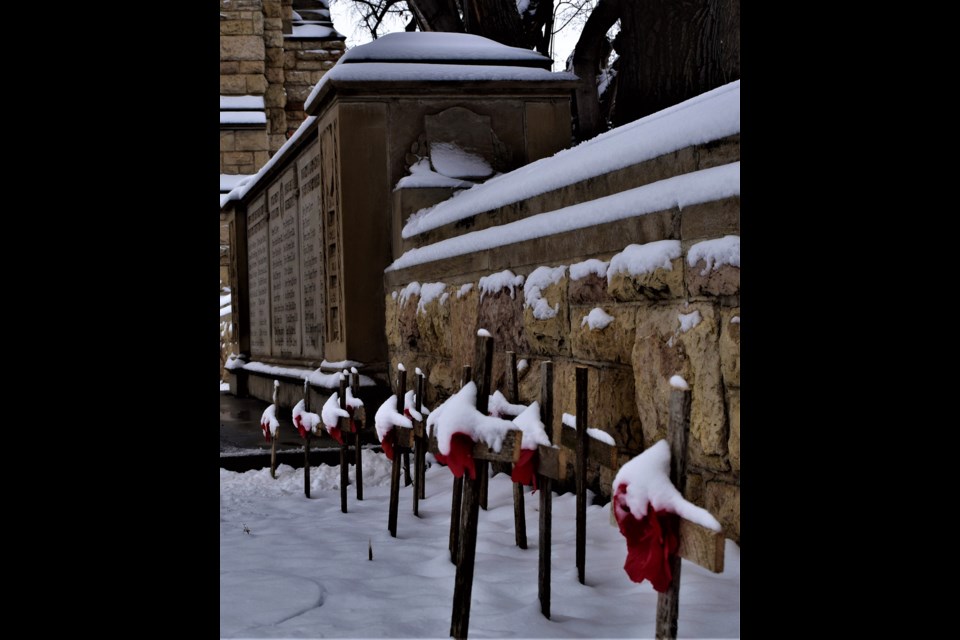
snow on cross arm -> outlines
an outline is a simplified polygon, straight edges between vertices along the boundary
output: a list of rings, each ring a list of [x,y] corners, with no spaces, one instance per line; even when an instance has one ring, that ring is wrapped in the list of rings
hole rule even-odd
[[[625,487],[621,500],[635,517],[647,516],[648,504],[656,511],[666,511],[676,514],[685,519],[717,532],[721,531],[721,525],[708,511],[687,501],[671,482],[669,477],[670,463],[670,449],[665,439],[661,440],[622,466],[614,478],[612,489],[614,495],[620,493],[621,484]]]
[[[616,446],[616,442],[611,435],[597,428],[587,427],[587,436],[611,446]],[[575,429],[577,425],[577,419],[575,415],[564,413],[562,415],[562,424],[566,427]]]
[[[508,431],[515,429],[515,425],[510,421],[495,417],[483,415],[476,409],[477,389],[475,382],[470,381],[455,394],[433,410],[427,419],[427,425],[434,428],[440,453],[447,456],[450,452],[451,438],[454,433],[462,433],[470,437],[473,442],[484,442],[492,451],[499,452]]]

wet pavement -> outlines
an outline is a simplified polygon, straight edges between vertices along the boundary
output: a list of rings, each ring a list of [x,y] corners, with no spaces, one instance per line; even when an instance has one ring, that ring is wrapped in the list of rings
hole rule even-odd
[[[225,391],[220,391],[220,468],[236,471],[265,468],[270,466],[271,444],[265,441],[260,424],[260,418],[269,403],[253,398],[238,398]],[[304,444],[292,422],[291,409],[279,408],[276,414],[280,424],[277,440],[277,462],[299,468],[304,466]],[[315,466],[320,464],[339,465],[340,444],[324,433],[311,439],[310,465]],[[378,446],[372,423],[362,431],[364,447]]]

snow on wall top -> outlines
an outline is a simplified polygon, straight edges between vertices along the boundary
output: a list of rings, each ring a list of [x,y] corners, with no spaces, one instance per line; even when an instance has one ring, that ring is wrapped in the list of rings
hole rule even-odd
[[[248,95],[238,96],[230,96],[220,95],[220,110],[245,110],[256,109],[263,110],[265,107],[263,96]]]
[[[369,43],[350,49],[341,58],[342,63],[371,62],[434,62],[457,61],[463,62],[482,61],[505,63],[536,63],[550,66],[551,60],[533,51],[504,45],[477,35],[458,33],[434,32],[397,32],[387,34]]]
[[[740,79],[603,134],[574,147],[537,161],[459,193],[450,199],[412,214],[401,232],[404,239],[455,221],[654,158],[685,147],[740,133]]]
[[[323,88],[328,82],[337,81],[372,82],[387,81],[445,82],[466,81],[570,81],[578,79],[574,74],[565,72],[551,72],[543,69],[523,67],[457,64],[411,63],[389,63],[371,62],[363,64],[340,64],[341,60],[325,74],[313,89],[305,104],[305,110],[311,111]]]
[[[386,268],[387,272],[469,253],[487,250],[528,240],[557,234],[673,208],[708,202],[740,194],[740,162],[731,163],[677,176],[594,200],[543,213],[502,225],[468,233],[407,251]],[[470,193],[472,189],[460,193]]]

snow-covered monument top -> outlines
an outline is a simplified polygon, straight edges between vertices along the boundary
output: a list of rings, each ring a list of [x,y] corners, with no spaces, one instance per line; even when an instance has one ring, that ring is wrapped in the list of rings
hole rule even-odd
[[[385,369],[388,358],[384,326],[383,270],[401,254],[401,226],[411,212],[449,198],[455,191],[550,155],[570,145],[570,101],[576,78],[570,74],[549,72],[550,60],[534,52],[508,47],[475,35],[440,33],[396,33],[348,51],[315,87],[304,105],[309,117],[257,174],[236,187],[226,198],[221,210],[233,217],[233,264],[240,350],[250,360],[290,367],[318,368],[322,361],[356,360],[365,363],[370,374]]]

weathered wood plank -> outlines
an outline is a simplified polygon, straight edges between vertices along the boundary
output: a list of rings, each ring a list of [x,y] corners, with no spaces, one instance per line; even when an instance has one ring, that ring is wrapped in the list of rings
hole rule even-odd
[[[464,521],[461,533],[459,559],[455,581],[450,633],[451,637],[465,640],[468,636],[476,546],[479,511],[479,479],[473,480],[467,476],[464,483],[462,512]]]
[[[576,412],[577,418],[575,470],[576,480],[576,564],[578,572],[578,579],[581,584],[585,584],[586,503],[586,475],[587,445],[588,403],[587,399],[588,381],[588,370],[584,367],[576,367]]]
[[[400,464],[401,463],[399,445],[400,431],[406,431],[413,435],[411,430],[394,427],[388,436],[394,438],[394,447],[391,474],[391,486],[389,507],[388,528],[392,537],[396,537],[399,500]],[[404,405],[404,399],[406,383],[406,373],[405,369],[399,369],[397,373],[396,405],[398,412],[402,413]]]
[[[276,480],[276,467],[277,445],[279,431],[271,439],[271,477]],[[272,396],[272,404],[276,407],[278,396],[278,385],[275,384]],[[309,393],[308,381],[305,381],[305,387]]]
[[[345,441],[340,446],[340,500],[342,513],[348,513],[347,500],[347,488],[349,481],[348,444],[351,438],[350,426],[350,422],[348,418],[340,418],[338,421],[340,428],[341,437]],[[346,376],[341,374],[339,381],[339,398],[340,409],[345,411],[347,407],[346,398],[347,381]]]
[[[538,445],[538,473],[543,476],[555,480],[560,480],[560,450],[552,446]]]
[[[391,433],[395,433],[395,456],[400,458],[401,450],[411,448],[414,444],[414,430],[402,427],[394,427]],[[405,450],[403,453],[407,453]]]
[[[451,556],[451,562],[459,566],[460,554],[460,522],[464,480],[462,476],[458,478],[454,478],[452,492],[451,518],[450,525],[449,548]],[[464,365],[462,371],[461,388],[471,381],[472,374],[472,365]],[[435,435],[430,435],[430,450],[435,454],[439,453],[437,440]]]
[[[670,472],[670,480],[682,495],[685,491],[686,479],[686,463],[687,445],[690,422],[691,394],[689,390],[672,389],[670,399],[670,411],[667,436],[671,451]],[[677,637],[680,582],[681,576],[681,558],[679,554],[671,558],[670,565],[672,576],[671,584],[665,592],[658,594],[656,626],[656,638],[666,640],[672,640]]]
[[[522,440],[522,432],[518,430],[509,430],[504,438],[500,452],[491,450],[488,445],[482,442],[474,443],[472,453],[473,457],[477,460],[504,462],[512,463],[518,460],[520,452],[520,444]],[[439,454],[438,442],[435,435],[431,435],[428,440],[429,444],[429,451],[435,454]],[[480,465],[475,465],[479,468]]]
[[[310,462],[309,458],[311,439],[311,433],[307,430],[305,439],[304,458],[304,489],[305,497],[309,499],[311,497],[310,490]],[[305,410],[309,410],[309,381],[304,379],[304,396]]]
[[[522,549],[528,548],[526,532],[525,511],[523,485],[515,482],[513,485],[514,511],[515,527],[515,541],[517,546]]]
[[[586,440],[586,446],[587,458],[590,462],[594,462],[611,469],[617,469],[619,466],[617,447],[608,444],[595,439],[587,435]],[[561,435],[561,446],[575,450],[577,445],[577,431],[563,425]],[[578,416],[578,426],[580,420]]]
[[[680,541],[678,553],[681,557],[715,573],[721,573],[724,569],[725,535],[721,532],[717,532],[687,520],[681,519],[679,530]]]
[[[362,431],[365,421],[365,407],[357,407],[354,413],[354,421],[357,427],[354,437],[355,447],[355,466],[356,498],[359,502],[363,500],[362,459]],[[359,372],[354,369],[351,373],[351,388],[353,396],[359,399]]]
[[[552,528],[552,482],[549,477],[541,476],[539,480],[540,486],[539,533],[539,560],[538,583],[538,595],[541,606],[541,613],[549,620],[551,616],[551,560]]]
[[[559,450],[552,447],[546,447],[538,446],[540,478],[539,546],[538,593],[542,615],[550,620],[551,612],[552,498],[552,478],[559,479]],[[541,364],[541,387],[540,391],[541,419],[545,426],[546,432],[552,436],[553,416],[553,361],[548,361]]]
[[[425,497],[425,449],[426,445],[425,434],[425,420],[414,420],[414,427],[415,452],[414,469],[413,514],[419,516],[419,500]],[[422,404],[424,377],[421,372],[416,378],[415,410],[420,413],[422,409]]]

